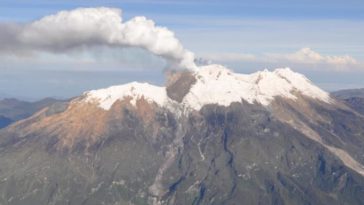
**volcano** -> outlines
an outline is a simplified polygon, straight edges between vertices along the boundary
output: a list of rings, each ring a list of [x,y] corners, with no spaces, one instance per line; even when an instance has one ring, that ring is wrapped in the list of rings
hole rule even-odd
[[[30,117],[0,130],[0,204],[32,205],[47,204],[133,204],[137,205],[148,204],[315,204],[364,204],[364,116],[352,107],[334,98],[316,86],[303,75],[286,68],[280,68],[273,71],[265,70],[250,74],[240,74],[220,65],[206,65],[190,71],[171,71],[168,75],[168,81],[164,87],[137,82],[89,91],[61,106],[54,105],[43,109]]]

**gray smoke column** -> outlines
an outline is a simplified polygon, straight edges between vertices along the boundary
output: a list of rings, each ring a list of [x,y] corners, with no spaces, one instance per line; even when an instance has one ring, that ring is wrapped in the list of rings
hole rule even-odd
[[[96,46],[125,47],[138,47],[147,50],[156,55],[163,57],[177,67],[191,69],[195,69],[194,54],[183,47],[181,43],[175,36],[173,32],[163,27],[156,26],[154,22],[141,16],[135,17],[123,23],[122,12],[120,9],[100,7],[102,8],[83,8],[67,11],[62,11],[53,15],[46,16],[36,21],[22,25],[12,26],[11,31],[6,32],[2,37],[0,32],[0,42],[4,40],[4,46],[7,42],[7,48],[12,47],[19,50],[23,49],[32,51],[35,50],[55,52],[66,52],[73,49],[80,48],[86,48]],[[11,27],[2,25],[2,27]]]

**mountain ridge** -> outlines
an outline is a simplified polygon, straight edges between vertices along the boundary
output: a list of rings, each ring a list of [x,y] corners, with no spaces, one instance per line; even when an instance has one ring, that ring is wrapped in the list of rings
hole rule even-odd
[[[59,100],[52,98],[47,98],[37,101],[32,102],[24,101],[13,98],[7,98],[0,100],[0,122],[2,122],[0,126],[0,128],[6,127],[10,124],[20,120],[25,119],[31,116],[44,108],[49,107],[49,106],[58,104],[60,106],[62,104],[67,102],[67,100]]]

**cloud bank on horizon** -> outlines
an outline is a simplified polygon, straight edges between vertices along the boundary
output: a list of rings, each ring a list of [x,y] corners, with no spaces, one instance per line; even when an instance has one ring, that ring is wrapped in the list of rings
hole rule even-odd
[[[348,55],[340,56],[335,56],[323,55],[315,51],[310,48],[306,47],[307,48],[303,48],[296,52],[287,54],[267,54],[267,57],[273,60],[285,60],[293,62],[302,63],[306,63],[310,64],[321,63],[333,65],[354,65],[358,63],[357,60],[352,57]]]
[[[144,49],[167,60],[174,67],[192,69],[196,68],[194,61],[194,54],[184,48],[173,32],[164,27],[156,26],[154,21],[148,19],[142,16],[135,17],[125,22],[123,22],[121,9],[100,7],[98,8],[81,8],[68,11],[61,11],[53,15],[46,16],[36,21],[24,24],[4,23],[0,23],[0,53],[4,54],[21,55],[31,54],[37,52],[66,53],[75,49],[87,49],[99,46],[117,47],[118,48],[135,47]]]
[[[258,55],[243,53],[228,53],[214,54],[216,53],[208,54],[208,53],[203,55],[204,58],[209,59],[213,61],[225,63],[228,62],[262,62],[286,64],[291,64],[314,65],[325,65],[326,68],[330,66],[330,69],[338,71],[349,70],[355,70],[361,69],[360,63],[354,58],[348,55],[337,56],[333,55],[324,55],[319,53],[308,47],[305,47],[291,53],[267,53],[262,55]]]

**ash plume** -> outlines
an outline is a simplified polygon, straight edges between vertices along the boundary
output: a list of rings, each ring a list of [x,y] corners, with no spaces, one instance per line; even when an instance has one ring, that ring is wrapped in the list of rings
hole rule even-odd
[[[134,47],[145,49],[155,55],[160,56],[165,59],[175,67],[191,69],[195,69],[194,54],[184,48],[173,32],[164,27],[156,26],[154,21],[142,16],[138,16],[124,22],[122,18],[122,12],[120,9],[100,7],[101,8],[83,8],[67,11],[61,11],[53,15],[46,16],[38,20],[24,24],[4,23],[0,23],[0,42],[2,46],[0,53],[15,53],[18,55],[24,53],[31,53],[35,51],[62,53],[75,49],[82,48],[86,49],[98,46],[105,46],[121,48]]]

